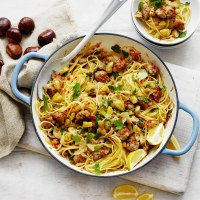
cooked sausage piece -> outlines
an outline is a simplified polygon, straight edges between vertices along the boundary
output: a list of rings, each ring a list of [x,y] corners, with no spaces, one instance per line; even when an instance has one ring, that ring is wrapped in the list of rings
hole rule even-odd
[[[110,153],[110,148],[104,146],[104,147],[98,150],[93,153],[93,160],[96,161],[104,157]]]
[[[127,65],[125,60],[123,59],[119,61],[120,62],[114,63],[113,69],[113,72],[120,72],[126,69]]]
[[[125,108],[128,110],[133,109],[134,108],[134,104],[129,100],[125,101],[124,100]]]
[[[73,157],[73,160],[75,164],[80,163],[84,163],[86,160],[86,158],[80,154],[76,155]]]
[[[96,81],[100,82],[105,83],[109,81],[109,77],[107,73],[108,72],[106,72],[102,70],[103,71],[99,71],[95,72],[94,76],[95,76]]]
[[[141,144],[137,141],[135,140],[131,140],[126,144],[126,148],[130,151],[134,151],[138,149],[140,145]]]
[[[184,30],[185,29],[185,25],[183,21],[181,20],[175,20],[174,25],[175,28],[179,30]]]
[[[163,6],[157,9],[155,12],[158,18],[165,19],[169,19],[175,17],[176,13],[175,7],[173,7],[169,5],[165,6]]]
[[[143,3],[142,10],[141,11],[143,19],[148,20],[150,16],[150,8],[147,3]]]
[[[152,88],[153,92],[151,95],[156,102],[159,102],[160,97],[161,99],[162,93],[161,88],[158,86],[156,86]]]
[[[66,115],[63,113],[56,112],[52,114],[53,119],[54,119],[56,124],[60,125],[64,125],[65,123]]]
[[[149,107],[148,103],[141,100],[138,100],[137,104],[139,104],[141,109],[141,110],[145,110]]]
[[[84,121],[91,121],[93,125],[91,126],[95,127],[97,126],[96,121],[96,117],[88,111],[87,110],[81,111],[76,114],[75,124],[76,123],[81,125],[83,122]]]
[[[52,125],[50,124],[51,123],[55,123],[52,116],[48,115],[50,116],[43,116],[39,119],[42,121],[47,121],[47,122],[43,122],[42,125],[43,128],[48,129],[52,127]],[[48,122],[49,122],[51,122],[49,123]]]
[[[121,140],[123,141],[127,139],[131,134],[130,130],[126,127],[127,128],[124,128],[118,131],[117,135],[120,139]]]
[[[151,74],[153,76],[157,75],[157,73],[158,75],[160,71],[158,67],[152,63],[149,62],[149,64],[145,66],[145,67],[149,74]]]

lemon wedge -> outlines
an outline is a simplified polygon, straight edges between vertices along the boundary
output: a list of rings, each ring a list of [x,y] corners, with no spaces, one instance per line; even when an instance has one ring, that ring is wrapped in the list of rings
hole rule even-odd
[[[147,135],[147,141],[152,145],[157,145],[161,143],[163,139],[164,133],[164,128],[163,123],[160,123],[158,126],[152,129],[150,129],[149,133]]]
[[[146,193],[141,195],[135,200],[153,200],[154,199],[154,195],[151,193],[152,194]]]
[[[130,185],[119,185],[121,186],[117,186],[113,191],[113,197],[116,199],[130,199],[134,198],[138,196],[138,192],[136,188],[134,186]]]
[[[131,169],[139,163],[147,154],[145,150],[141,149],[137,149],[137,150],[132,152],[128,154],[127,159],[127,166],[129,170]]]
[[[181,147],[177,139],[174,135],[172,135],[166,146],[168,148],[174,150],[180,150],[181,148]]]

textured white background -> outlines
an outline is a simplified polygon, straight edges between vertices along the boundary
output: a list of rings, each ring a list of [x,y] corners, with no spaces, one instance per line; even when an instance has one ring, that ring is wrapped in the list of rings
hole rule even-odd
[[[29,152],[14,152],[9,156],[0,160],[0,199],[4,200],[23,199],[46,199],[51,200],[60,199],[75,200],[81,199],[94,200],[111,199],[111,191],[116,185],[129,182],[118,178],[106,179],[92,178],[75,173],[62,166],[54,160],[44,156]],[[197,30],[190,40],[182,46],[172,50],[164,50],[152,49],[164,60],[187,68],[200,70],[199,58],[200,54],[199,48],[200,44],[200,25]],[[20,0],[16,1],[12,0],[1,0],[0,15],[11,19],[12,23],[17,23],[23,16],[33,16],[58,0]],[[109,1],[107,0],[68,0],[69,4],[71,5],[72,13],[82,33],[86,32],[91,25],[92,25],[102,12]],[[164,200],[186,200],[190,199],[195,200],[199,200],[200,182],[200,147],[199,145],[193,165],[188,188],[184,195],[178,196],[163,192],[139,185],[138,186],[140,192],[144,191],[155,192],[155,199]],[[131,1],[129,0],[100,30],[102,32],[114,32],[123,34],[135,38],[142,42],[133,28],[130,15],[130,7]]]

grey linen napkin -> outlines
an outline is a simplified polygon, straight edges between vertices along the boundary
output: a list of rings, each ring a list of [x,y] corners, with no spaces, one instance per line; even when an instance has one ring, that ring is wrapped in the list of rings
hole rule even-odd
[[[9,57],[6,52],[7,39],[0,39],[0,57],[5,63],[2,69],[0,80],[0,158],[5,156],[9,154],[15,147],[18,143],[24,132],[25,128],[24,114],[25,108],[23,104],[13,95],[10,85],[11,75],[12,77],[12,72],[16,64],[19,60],[14,60]],[[52,43],[41,48],[39,52],[46,54],[50,54],[61,45],[70,39],[76,36],[77,32],[76,26],[71,16],[70,12],[70,8],[65,0],[60,0],[54,5],[35,17],[33,17],[36,26],[34,31],[31,35],[27,36],[23,36],[21,44],[23,50],[30,46],[38,46],[37,39],[39,34],[47,29],[51,29],[55,31],[56,35],[56,39]],[[35,60],[31,60],[24,65],[22,70],[19,76],[18,85],[25,93],[29,92],[31,88],[34,79],[36,75],[42,64],[42,61]],[[17,24],[12,26],[17,28]]]

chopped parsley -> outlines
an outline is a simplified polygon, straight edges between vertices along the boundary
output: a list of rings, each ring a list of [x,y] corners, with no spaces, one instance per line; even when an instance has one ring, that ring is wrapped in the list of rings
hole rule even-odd
[[[98,146],[94,146],[94,151],[100,150],[99,149],[103,146],[99,145],[96,145]]]
[[[116,72],[112,73],[112,74],[115,80],[119,75],[119,72]]]
[[[85,134],[83,133],[89,132],[85,129],[81,129],[80,132],[80,134]]]
[[[120,85],[116,87],[111,85],[107,86],[110,88],[108,89],[114,90],[112,91],[118,92],[122,90],[123,86],[124,85]]]
[[[97,123],[99,121],[103,119],[98,115],[97,114],[96,119]]]
[[[89,143],[91,139],[95,138],[94,137],[94,134],[92,134],[88,133],[86,137],[86,143]]]
[[[143,2],[141,2],[143,1],[139,2],[138,7],[138,11],[141,11],[143,6]]]
[[[74,140],[72,141],[79,142],[81,141],[81,139],[78,135],[74,135],[72,139]]]
[[[99,113],[105,117],[105,118],[110,119],[112,115],[107,113],[102,109],[101,110],[100,108]]]
[[[43,98],[44,106],[43,104],[42,110],[43,112],[47,110],[48,109],[48,105],[47,96],[43,94]]]
[[[136,80],[134,74],[132,74],[132,80],[135,81]]]
[[[121,130],[123,127],[123,121],[121,120],[116,120],[114,121],[114,125],[115,125],[117,130]]]
[[[100,174],[100,167],[99,162],[95,162],[95,166],[94,167],[96,174]]]
[[[187,32],[188,31],[183,31],[185,32],[180,32],[178,37],[180,38],[184,38],[186,36]]]
[[[132,94],[135,95],[137,91],[137,89],[135,88]]]
[[[124,58],[128,58],[129,54],[127,51],[123,50],[122,49],[122,53],[124,57]]]
[[[99,132],[97,132],[97,134],[95,134],[94,139],[96,140],[98,139],[103,135]]]
[[[73,86],[73,90],[74,92],[72,96],[74,100],[75,99],[80,95],[81,88],[79,83],[77,83]]]
[[[164,92],[166,91],[166,87],[165,86],[161,88],[161,91]]]
[[[91,78],[92,78],[92,73],[86,73],[86,77],[87,76]]]
[[[106,99],[104,99],[102,103],[103,107],[106,108],[112,104],[112,100]]]
[[[115,44],[117,45],[112,46],[111,49],[116,53],[121,53],[121,49],[119,45]]]
[[[138,97],[138,100],[140,100],[147,103],[150,101],[145,97]]]
[[[153,4],[154,4],[154,10],[156,10],[166,4],[167,3],[162,0],[150,0],[150,3]]]
[[[190,2],[186,2],[185,5],[188,6],[190,5]]]
[[[63,135],[63,134],[65,130],[64,126],[63,128],[62,126],[60,129],[61,134]]]
[[[64,77],[66,77],[68,74],[68,72],[66,72],[61,75]]]

